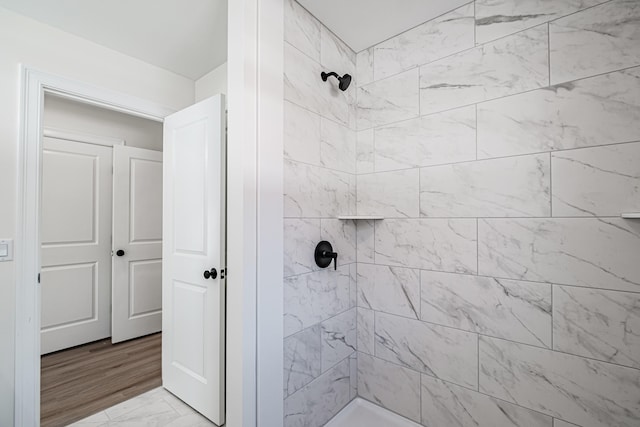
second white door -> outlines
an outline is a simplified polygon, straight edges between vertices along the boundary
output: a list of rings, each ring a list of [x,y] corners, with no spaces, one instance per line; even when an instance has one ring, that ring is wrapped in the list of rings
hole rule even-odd
[[[162,152],[123,146],[114,146],[113,238],[112,331],[112,342],[115,343],[160,331],[162,327],[162,183],[163,177]]]

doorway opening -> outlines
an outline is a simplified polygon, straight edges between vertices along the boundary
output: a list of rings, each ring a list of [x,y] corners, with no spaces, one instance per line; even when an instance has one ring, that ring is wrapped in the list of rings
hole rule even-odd
[[[163,123],[63,98],[52,94],[45,94],[44,105],[40,182],[41,186],[40,274],[41,304],[41,426],[66,425],[161,385],[162,271],[162,161]]]

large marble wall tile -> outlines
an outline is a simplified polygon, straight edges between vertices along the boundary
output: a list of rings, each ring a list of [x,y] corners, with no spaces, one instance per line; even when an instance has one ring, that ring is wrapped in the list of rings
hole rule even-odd
[[[356,315],[356,307],[320,323],[321,325],[321,341],[322,345],[321,356],[321,361],[322,371],[324,372],[331,368],[349,356],[356,351],[357,344]]]
[[[422,117],[385,126],[375,130],[375,169],[377,172],[458,162],[476,159],[476,114],[474,105],[437,114]]]
[[[332,369],[322,375],[302,389],[285,399],[284,404],[284,427],[321,427],[350,402],[350,365],[349,358],[345,360]]]
[[[552,427],[552,417],[517,406],[501,400],[495,399],[480,393],[424,375],[422,375],[422,422],[425,426],[438,427]]]
[[[476,389],[478,385],[477,342],[476,334],[426,323],[416,320],[375,312],[375,355],[383,359],[459,385]]]
[[[321,236],[320,220],[316,219],[308,219],[284,218],[284,277],[311,272],[319,269],[315,263],[314,254],[315,247]]]
[[[375,250],[374,221],[365,221],[361,220],[357,222],[357,262],[362,263],[374,263],[375,255]]]
[[[640,294],[598,290],[574,287],[554,286],[553,295],[554,348],[561,351],[640,369]]]
[[[349,358],[350,368],[350,400],[357,398],[357,353],[353,353]]]
[[[320,123],[321,119],[320,116],[300,107],[295,104],[285,101],[284,106],[284,157],[287,159],[315,165],[320,165],[320,150],[321,144]]]
[[[349,306],[349,308],[356,308],[357,304],[357,264],[354,262],[349,265],[350,283]]]
[[[485,337],[480,337],[480,391],[505,400],[587,427],[634,427],[640,425],[640,371],[628,368],[538,348]]]
[[[294,0],[284,0],[284,39],[291,44],[310,57],[318,62],[320,61],[320,40],[321,23]]]
[[[640,291],[640,269],[638,269],[638,253],[640,253],[640,223],[618,219],[488,219],[479,221],[479,274],[490,276],[619,290]]]
[[[375,228],[375,262],[381,264],[460,273],[477,273],[477,233],[476,220],[470,219],[426,219],[396,220],[391,219],[377,222]]]
[[[329,241],[332,244],[334,251],[338,253],[337,265],[344,265],[356,262],[356,226],[355,221],[346,221],[335,219],[321,219],[321,240]],[[315,242],[314,245],[314,246],[319,242]]]
[[[374,81],[374,61],[373,48],[369,48],[362,51],[357,54],[356,59],[356,65],[357,69],[356,76],[356,82],[358,86],[362,86],[370,83]]]
[[[350,104],[352,100],[353,94],[340,91],[333,82],[323,82],[319,76],[324,69],[321,65],[288,43],[285,43],[284,60],[284,99],[289,101],[344,125],[349,126],[351,117]]]
[[[299,332],[284,339],[284,386],[285,396],[289,396],[309,383],[321,374],[321,332],[319,324]]]
[[[358,306],[416,319],[420,318],[420,271],[406,268],[367,264],[358,264]]]
[[[503,37],[570,14],[606,1],[607,0],[521,0],[517,1],[509,0],[477,0],[475,4],[476,24],[476,42],[480,44]]]
[[[473,2],[440,16],[373,47],[374,51],[374,77],[378,80],[414,67],[419,66],[470,48],[474,47],[474,11]]]
[[[640,140],[640,67],[553,86],[547,88],[479,104],[478,109],[478,156],[482,158],[497,157],[600,145]]]
[[[640,143],[634,143],[567,151],[552,154],[552,172],[553,216],[617,216],[624,212],[640,211]]]
[[[554,418],[554,420],[553,427],[581,427],[575,424],[571,423],[570,423]]]
[[[358,395],[363,398],[415,421],[420,423],[420,374],[414,371],[359,352],[358,357]]]
[[[374,133],[373,129],[368,130],[357,132],[356,170],[357,174],[374,172]]]
[[[375,340],[374,335],[374,311],[361,307],[357,307],[357,350],[360,352],[372,355],[374,354],[374,344]]]
[[[418,69],[414,69],[358,88],[357,102],[358,112],[357,129],[363,130],[374,127],[416,117],[419,115],[419,95],[418,91],[419,81],[419,74]]]
[[[421,271],[421,319],[433,323],[528,344],[551,348],[551,285],[457,274]]]
[[[419,173],[418,169],[396,171],[361,175],[357,175],[357,211],[359,215],[380,215],[393,218],[404,217],[415,218],[419,216]]]
[[[311,273],[285,278],[284,285],[284,321],[285,337],[303,329],[314,325],[344,311],[349,308],[350,279],[350,266],[339,266],[337,271],[326,269]]]
[[[321,124],[321,139],[319,163],[325,167],[355,174],[356,170],[356,132],[346,127],[327,119],[322,119]]]
[[[548,52],[548,35],[547,26],[543,25],[508,37],[452,56],[426,65],[420,68],[420,114],[428,114],[542,87],[549,83]]]
[[[327,70],[336,72],[341,75],[347,73],[354,76],[356,75],[356,53],[334,34],[323,25],[321,28],[321,63]]]
[[[551,84],[563,82],[640,65],[640,27],[637,23],[640,19],[640,3],[636,0],[614,0],[555,21],[550,24],[550,46]]]
[[[285,202],[284,209],[285,217],[333,217],[350,213],[354,209],[355,195],[355,181],[352,175],[319,167],[289,161],[285,161],[284,180]]]
[[[430,217],[523,217],[527,216],[540,217],[550,216],[551,211],[550,178],[550,156],[546,154],[505,158],[424,168],[420,170],[420,215]]]

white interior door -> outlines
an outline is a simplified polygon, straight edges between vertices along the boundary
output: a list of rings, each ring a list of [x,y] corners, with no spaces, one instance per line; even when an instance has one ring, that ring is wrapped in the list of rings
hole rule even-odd
[[[218,425],[224,424],[225,302],[225,115],[223,96],[217,95],[167,117],[164,124],[164,211],[163,270],[163,322],[162,371],[164,387]]]
[[[113,195],[113,270],[112,293],[112,342],[115,343],[161,331],[162,324],[162,156],[162,152],[125,146],[114,146],[113,151],[114,164]]]
[[[43,354],[109,337],[111,326],[111,258],[112,148],[108,147],[56,139],[45,137],[43,142],[42,165],[42,180],[41,243],[42,256],[41,279],[41,350]]]

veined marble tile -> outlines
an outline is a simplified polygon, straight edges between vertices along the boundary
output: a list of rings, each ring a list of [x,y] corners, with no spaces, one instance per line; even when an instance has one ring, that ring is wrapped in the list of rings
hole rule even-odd
[[[475,219],[415,219],[399,220],[389,219],[378,222],[375,226],[375,262],[380,264],[443,271],[466,273],[477,273],[477,231]]]
[[[375,250],[374,221],[361,221],[357,221],[357,261],[360,263],[374,263],[375,255]]]
[[[640,67],[557,85],[547,88],[478,104],[478,156],[482,158],[497,157],[625,142],[640,140]]]
[[[288,43],[285,43],[284,60],[284,99],[303,107],[324,117],[335,121],[349,127],[351,111],[350,105],[353,101],[353,93],[341,92],[333,82],[323,82],[320,76],[324,68],[317,62],[310,58]]]
[[[357,398],[357,353],[353,353],[349,358],[350,368],[350,400]]]
[[[419,171],[416,169],[406,170],[360,175],[357,176],[357,211],[359,215],[381,215],[393,218],[404,217],[415,218],[419,216]]]
[[[551,348],[551,285],[457,274],[421,271],[421,319],[433,323],[538,346]]]
[[[554,418],[554,420],[553,427],[580,427],[580,426],[560,420],[556,418]]]
[[[553,216],[617,216],[624,212],[640,211],[640,143],[632,143],[552,153],[553,199]]]
[[[284,427],[321,427],[350,402],[350,367],[349,358],[345,360],[332,369],[322,375],[302,389],[285,399],[284,404]]]
[[[565,352],[640,369],[640,294],[598,290],[574,287],[554,286],[553,294],[554,306],[553,310],[554,328],[554,349]]]
[[[475,105],[422,117],[385,126],[375,130],[375,169],[377,172],[458,162],[476,159],[476,118]]]
[[[546,86],[549,82],[548,53],[548,35],[547,26],[543,25],[508,37],[452,56],[426,65],[420,68],[420,114],[425,114],[437,112]]]
[[[373,48],[369,48],[362,51],[357,54],[356,59],[356,65],[357,69],[356,82],[358,86],[362,86],[370,83],[374,81],[374,61]]]
[[[520,407],[501,400],[495,399],[480,393],[424,375],[422,375],[422,423],[430,427],[477,427],[481,426],[510,427],[552,427],[552,417]]]
[[[320,148],[321,144],[320,131],[320,116],[302,108],[292,103],[285,101],[284,106],[284,157],[287,159],[315,165],[320,165]]]
[[[397,315],[416,319],[420,318],[420,271],[406,268],[367,264],[358,264],[358,306]]]
[[[318,270],[314,257],[314,252],[316,244],[320,241],[320,219],[313,219],[284,218],[284,276],[286,277]]]
[[[321,353],[322,371],[325,372],[334,366],[339,362],[349,357],[352,353],[356,351],[357,344],[356,315],[356,307],[320,323],[321,325],[321,338],[322,348]]]
[[[357,132],[357,143],[356,166],[357,174],[374,172],[374,132],[372,128],[368,130]]]
[[[337,265],[344,265],[356,262],[356,225],[355,221],[346,221],[335,219],[321,219],[321,239],[328,241],[332,244],[334,251],[338,253]],[[315,251],[315,246],[318,242],[313,243]]]
[[[284,181],[285,202],[284,209],[285,217],[333,217],[355,212],[355,180],[353,175],[328,169],[285,160]]]
[[[321,141],[319,162],[322,166],[354,174],[356,173],[356,132],[346,127],[327,119],[322,119],[321,124]]]
[[[358,115],[357,126],[358,130],[362,130],[419,116],[419,74],[418,69],[413,69],[391,77],[363,86],[358,87],[357,103],[358,109]]]
[[[636,0],[614,0],[555,21],[549,24],[550,42],[551,84],[564,82],[630,67],[640,65],[640,27],[637,23],[640,19],[640,3]]]
[[[550,178],[550,156],[546,154],[505,158],[424,168],[420,170],[420,215],[428,217],[523,217],[527,216],[540,217],[550,216],[551,211]]]
[[[356,308],[357,304],[357,264],[354,262],[349,265],[350,269],[349,271],[350,275],[350,287],[349,304],[349,308]]]
[[[294,0],[284,0],[284,39],[304,53],[318,62],[320,61],[320,37],[321,25],[315,17],[314,17]]]
[[[284,390],[285,396],[289,396],[306,385],[321,374],[321,330],[320,325],[315,325],[284,339]]]
[[[380,358],[459,385],[476,389],[478,385],[477,342],[476,334],[426,323],[416,320],[375,312],[375,355]]]
[[[358,395],[363,398],[415,421],[420,423],[420,374],[414,371],[359,352],[358,357]]]
[[[476,22],[476,43],[481,44],[511,34],[515,33],[601,3],[606,0],[521,0],[517,1],[503,0],[477,0],[475,4]]]
[[[334,34],[323,25],[321,27],[321,64],[330,71],[334,71],[341,75],[347,73],[355,77],[356,73],[356,53]]]
[[[544,282],[618,290],[640,292],[640,272],[637,255],[640,251],[640,223],[618,219],[585,219],[488,219],[479,221],[479,272],[483,275]]]
[[[365,354],[373,355],[375,342],[374,335],[374,311],[361,307],[357,307],[357,348],[358,352],[367,353]]]
[[[374,51],[374,77],[378,80],[414,67],[425,64],[464,50],[474,47],[474,3],[470,3],[418,26],[373,47]]]
[[[284,323],[285,337],[323,321],[344,311],[349,308],[350,278],[350,265],[345,266],[339,266],[337,272],[329,268],[315,272],[286,278],[284,282]]]
[[[538,348],[480,336],[480,391],[505,400],[587,427],[608,427],[612,426],[627,427],[639,426],[640,420],[640,371],[628,368]]]

